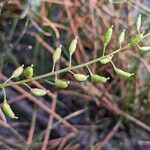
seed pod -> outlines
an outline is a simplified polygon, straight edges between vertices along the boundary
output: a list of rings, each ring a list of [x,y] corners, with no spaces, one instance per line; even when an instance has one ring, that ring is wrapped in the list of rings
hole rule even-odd
[[[59,88],[64,89],[68,87],[68,83],[70,83],[62,80],[56,80],[55,83],[54,83],[57,88]]]
[[[27,78],[32,78],[33,76],[33,63],[32,65],[26,68],[23,72],[24,76]]]
[[[95,74],[91,74],[91,80],[96,83],[104,83],[111,78],[108,77],[108,78]]]
[[[140,47],[140,50],[143,51],[149,51],[150,50],[150,46],[143,46],[145,47]]]
[[[140,34],[141,21],[141,14],[140,14],[137,19],[136,21],[136,25],[138,33]]]
[[[122,70],[116,67],[114,67],[114,70],[118,76],[125,78],[129,78],[133,75],[135,74],[133,73],[129,73]]]
[[[112,60],[113,56],[114,55],[110,55],[110,56],[102,58],[99,60],[101,64],[106,64],[110,62]]]
[[[104,36],[104,43],[105,47],[110,41],[112,36],[113,28],[113,24],[107,31]]]
[[[69,46],[69,54],[71,55],[75,52],[77,45],[77,40],[78,36],[76,36],[76,38],[72,40]]]
[[[83,74],[74,74],[75,79],[78,81],[83,82],[81,81],[86,81],[88,77],[89,76],[87,76]]]
[[[20,66],[14,70],[12,74],[12,78],[16,78],[20,76],[22,74],[24,65],[23,65],[21,66]]]
[[[43,96],[47,94],[48,90],[40,89],[36,88],[32,88],[31,91],[32,95],[37,96]]]
[[[16,117],[9,104],[5,101],[4,100],[2,107],[3,112],[10,118],[13,119],[18,119],[18,117]]]
[[[124,40],[125,34],[125,28],[120,34],[118,40],[120,45]]]
[[[131,40],[130,44],[133,48],[134,47],[142,40],[144,36],[143,37],[143,33],[140,34],[136,36],[136,37]]]
[[[55,63],[59,60],[61,55],[62,49],[61,50],[62,45],[60,45],[55,51],[53,54],[53,62]]]

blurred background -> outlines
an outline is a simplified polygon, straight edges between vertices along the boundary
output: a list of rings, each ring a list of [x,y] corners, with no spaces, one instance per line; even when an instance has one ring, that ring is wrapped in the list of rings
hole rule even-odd
[[[104,84],[94,84],[89,81],[82,83],[75,81],[73,77],[70,73],[63,73],[58,75],[58,78],[70,81],[69,87],[64,90],[57,89],[50,83],[55,80],[53,76],[45,79],[29,82],[30,87],[44,88],[51,91],[44,97],[33,97],[25,86],[21,85],[6,88],[7,97],[8,101],[19,120],[13,120],[6,117],[8,123],[4,123],[5,118],[0,110],[0,149],[16,149],[69,150],[99,150],[103,149],[108,150],[150,150],[150,52],[140,52],[137,46],[118,53],[114,56],[113,60],[117,67],[129,72],[136,74],[131,78],[127,80],[118,77],[114,72],[111,64],[102,65],[98,62],[89,66],[92,72],[110,78],[108,82]],[[106,55],[119,48],[118,37],[122,30],[126,29],[126,36],[123,45],[128,44],[132,38],[137,35],[137,31],[135,23],[138,16],[142,14],[142,22],[141,31],[150,32],[150,0],[0,0],[0,82],[3,83],[19,65],[23,64],[27,67],[34,63],[34,76],[44,74],[51,71],[53,63],[52,60],[52,54],[57,47],[62,43],[62,55],[60,61],[56,65],[56,70],[67,67],[69,58],[68,49],[70,42],[78,35],[78,45],[72,60],[72,65],[78,65],[89,61],[101,56],[103,48],[103,37],[108,28],[113,25],[113,33],[111,41],[106,49]],[[75,69],[74,72],[79,73],[90,74],[86,68]],[[146,38],[140,45],[149,45],[150,38]],[[0,102],[3,103],[3,93],[1,89],[0,94]],[[12,81],[18,81],[25,78],[21,77]]]

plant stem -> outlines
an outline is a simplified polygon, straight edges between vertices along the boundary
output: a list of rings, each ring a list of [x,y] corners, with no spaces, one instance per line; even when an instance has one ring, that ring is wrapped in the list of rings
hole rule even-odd
[[[106,48],[106,44],[104,44],[103,52],[102,56],[104,56]]]
[[[148,34],[144,35],[143,39],[149,37],[150,35],[150,33],[146,33]]]
[[[38,80],[49,77],[50,76],[56,75],[62,73],[67,72],[67,71],[76,69],[84,67],[91,64],[95,63],[104,58],[115,54],[126,49],[130,47],[130,44],[125,45],[121,50],[120,48],[107,55],[103,56],[100,57],[85,63],[71,67],[67,67],[63,69],[56,71],[52,72],[48,72],[48,73],[37,76],[30,79],[27,79],[15,82],[4,84],[5,83],[1,84],[0,83],[0,88],[5,87],[13,86],[15,85],[19,85],[25,83],[30,82],[34,80]]]
[[[7,100],[6,97],[6,92],[4,87],[2,87],[4,98],[4,102],[8,101]]]
[[[130,43],[127,44],[123,47],[120,49],[120,48],[107,55],[103,56],[104,55],[106,46],[104,45],[103,55],[100,57],[85,63],[71,67],[71,57],[73,56],[70,56],[69,63],[70,61],[70,66],[60,70],[52,72],[49,72],[45,74],[34,77],[30,79],[27,79],[15,82],[10,83],[6,83],[6,82],[2,84],[0,84],[0,88],[2,88],[12,86],[19,85],[25,83],[30,82],[34,80],[38,80],[46,78],[50,76],[56,75],[62,73],[76,69],[84,67],[97,62],[104,58],[108,57],[117,53],[126,49],[130,47]],[[147,33],[143,38],[143,39],[149,37],[150,35],[150,33]]]
[[[30,91],[31,89],[31,87],[25,83],[22,84],[24,85],[28,88],[29,88]]]
[[[13,76],[9,77],[4,83],[5,84],[10,81],[13,77]]]
[[[117,68],[116,67],[112,60],[110,61],[113,67],[113,68]]]
[[[71,68],[72,56],[73,55],[69,55],[69,67]]]
[[[86,66],[91,76],[93,74],[89,67],[87,66]]]
[[[54,72],[55,66],[55,62],[54,62],[52,67],[52,71],[50,72]]]

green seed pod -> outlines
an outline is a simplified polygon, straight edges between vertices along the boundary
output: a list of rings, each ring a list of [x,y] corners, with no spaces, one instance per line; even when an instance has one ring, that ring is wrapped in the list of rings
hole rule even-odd
[[[18,117],[16,117],[9,104],[5,101],[4,100],[2,107],[3,112],[10,118],[13,119],[18,119]]]
[[[110,55],[110,56],[102,58],[99,60],[101,64],[106,64],[110,62],[112,60],[113,56],[114,55]]]
[[[112,36],[113,28],[113,24],[107,31],[104,36],[104,43],[105,47],[110,41]]]
[[[149,51],[150,50],[150,46],[143,46],[145,47],[140,47],[140,50],[143,51]]]
[[[136,37],[131,40],[130,44],[133,48],[134,47],[142,40],[144,36],[143,37],[143,33],[140,34],[136,36]]]
[[[77,42],[78,36],[76,38],[72,40],[69,46],[69,54],[72,55],[75,51],[77,46]]]
[[[124,40],[125,34],[125,28],[120,34],[118,40],[120,45]]]
[[[62,45],[60,45],[55,51],[53,54],[53,62],[55,63],[59,60],[61,55],[62,49],[61,50]]]
[[[140,34],[141,21],[141,14],[140,14],[137,19],[136,21],[136,25],[138,33]]]
[[[23,72],[24,76],[27,78],[32,78],[33,76],[33,63],[32,65],[26,68]]]
[[[12,74],[12,78],[16,78],[20,76],[22,74],[24,65],[20,66],[14,70],[14,72]]]
[[[64,89],[68,87],[68,83],[70,83],[62,80],[56,80],[54,84],[57,88],[59,88]]]
[[[74,74],[75,79],[78,81],[83,82],[81,81],[86,81],[88,77],[89,76],[87,76],[83,74]]]
[[[91,80],[96,83],[104,83],[111,78],[108,77],[108,78],[95,74],[91,74]]]
[[[114,67],[114,70],[118,76],[125,78],[129,78],[135,74],[133,73],[129,73],[122,70],[116,67]]]
[[[36,88],[32,88],[31,91],[32,95],[37,96],[43,96],[47,94],[48,90],[40,89]]]

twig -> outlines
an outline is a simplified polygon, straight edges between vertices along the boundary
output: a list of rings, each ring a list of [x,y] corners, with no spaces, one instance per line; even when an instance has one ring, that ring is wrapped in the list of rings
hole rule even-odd
[[[47,148],[49,138],[51,131],[51,129],[54,117],[53,115],[49,115],[49,118],[47,128],[45,133],[44,142],[43,140],[42,150],[46,150]],[[53,98],[52,107],[51,105],[52,109],[51,107],[52,111],[56,111],[55,110],[57,99],[57,94],[55,94],[55,98]]]
[[[37,110],[38,108],[36,104],[33,105],[32,119],[29,132],[27,141],[27,145],[31,144],[32,142],[33,137],[35,129],[35,126],[37,114]]]
[[[19,149],[18,150],[22,149],[22,146],[19,144],[14,143],[12,142],[8,139],[1,136],[0,137],[0,141],[1,141],[6,144],[15,149]]]
[[[63,139],[60,144],[58,148],[58,150],[62,150],[65,145],[69,139],[73,138],[75,135],[74,133],[71,133],[69,134],[65,137]]]
[[[116,133],[120,126],[122,119],[119,119],[119,120],[116,124],[111,131],[105,138],[102,142],[97,143],[94,147],[94,149],[99,150],[101,150],[113,137],[115,133]]]
[[[18,140],[24,144],[26,143],[26,142],[22,136],[13,128],[8,124],[7,123],[0,120],[0,125],[4,127],[5,128],[9,129],[18,139]]]

